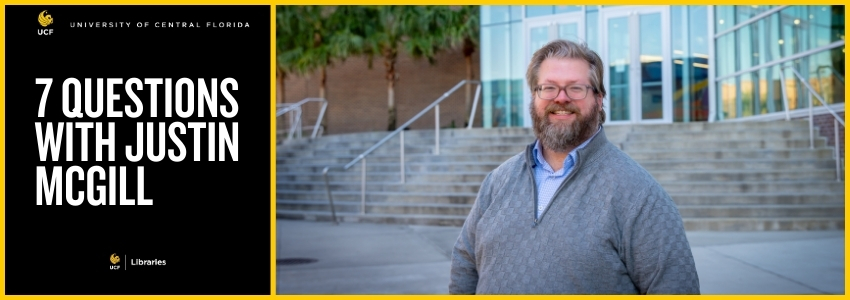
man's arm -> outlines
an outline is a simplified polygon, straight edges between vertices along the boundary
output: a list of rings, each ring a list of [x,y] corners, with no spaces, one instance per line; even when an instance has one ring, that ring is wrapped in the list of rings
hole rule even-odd
[[[490,203],[489,198],[491,194],[490,183],[492,172],[486,176],[486,177],[479,190],[478,195],[465,221],[452,252],[451,277],[450,276],[449,294],[475,294],[477,288],[478,278],[478,273],[476,265],[475,248],[475,240],[477,223],[483,213],[485,206]]]
[[[633,281],[641,294],[700,294],[699,282],[692,253],[685,232],[681,216],[670,196],[657,184],[645,190],[639,201],[634,202],[623,230],[625,247],[624,259]]]

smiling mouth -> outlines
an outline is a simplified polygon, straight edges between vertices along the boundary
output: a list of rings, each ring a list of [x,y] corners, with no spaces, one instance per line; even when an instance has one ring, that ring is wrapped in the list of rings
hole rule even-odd
[[[556,115],[570,115],[574,114],[574,113],[570,111],[561,110],[559,111],[552,111],[549,113]]]

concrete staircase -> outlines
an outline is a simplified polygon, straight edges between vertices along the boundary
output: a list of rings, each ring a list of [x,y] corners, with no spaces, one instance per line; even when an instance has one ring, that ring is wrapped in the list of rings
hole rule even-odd
[[[688,123],[649,125],[605,125],[609,140],[641,164],[661,183],[677,204],[687,230],[738,231],[755,230],[823,230],[844,228],[844,182],[837,181],[832,147],[827,147],[825,138],[815,138],[815,149],[809,149],[807,121],[780,121],[776,122]],[[393,138],[367,158],[365,214],[361,196],[361,179],[362,165],[358,163],[345,172],[339,169],[384,137],[388,132],[330,135],[314,140],[305,139],[279,146],[277,169],[277,218],[296,219],[331,220],[330,206],[321,173],[325,166],[337,167],[328,174],[337,216],[339,221],[461,226],[471,207],[480,184],[486,174],[508,158],[522,151],[534,138],[530,128],[499,128],[495,129],[455,129],[441,130],[439,155],[435,155],[434,130],[405,131],[405,183],[401,183],[399,137]]]

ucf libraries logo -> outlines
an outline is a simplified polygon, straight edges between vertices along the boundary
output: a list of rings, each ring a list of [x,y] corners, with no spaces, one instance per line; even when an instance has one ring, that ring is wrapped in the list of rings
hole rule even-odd
[[[110,257],[110,261],[112,264],[110,267],[111,270],[116,270],[120,269],[121,266],[120,265],[116,265],[120,262],[120,258],[115,254],[117,253],[113,253]]]
[[[53,17],[49,14],[47,14],[47,10],[43,10],[38,16],[38,20],[39,24],[43,27],[46,27],[54,23]],[[43,29],[38,29],[38,35],[52,35],[53,31],[53,29],[41,28]]]

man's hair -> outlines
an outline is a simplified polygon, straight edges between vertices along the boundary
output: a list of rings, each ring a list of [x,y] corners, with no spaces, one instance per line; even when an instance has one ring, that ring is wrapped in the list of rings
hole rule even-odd
[[[537,86],[539,69],[543,61],[548,58],[568,58],[581,59],[588,62],[590,68],[589,77],[593,91],[597,94],[604,98],[607,94],[604,86],[602,82],[604,78],[604,66],[600,57],[583,42],[581,43],[565,40],[556,40],[549,43],[535,52],[529,65],[526,75],[529,87],[533,95]]]

